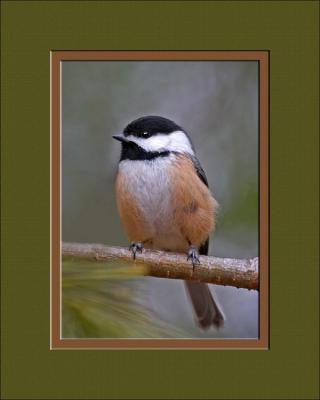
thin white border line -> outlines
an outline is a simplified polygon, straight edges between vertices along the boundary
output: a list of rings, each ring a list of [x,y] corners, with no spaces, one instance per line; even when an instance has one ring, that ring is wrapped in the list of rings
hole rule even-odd
[[[59,340],[62,340],[62,259],[61,254],[62,222],[62,61],[60,58],[59,63],[59,158],[59,164],[60,168],[59,173],[59,187],[60,191],[59,202],[59,292],[60,296],[59,301],[59,308],[60,330],[60,336]]]
[[[210,337],[164,337],[137,337],[133,338],[129,337],[128,338],[122,337],[121,338],[115,337],[78,337],[80,338],[74,337],[69,337],[65,338],[60,338],[66,342],[71,342],[75,340],[84,341],[82,342],[90,341],[94,340],[98,342],[104,341],[108,342],[117,341],[128,341],[126,340],[135,341],[141,341],[139,340],[148,341],[160,340],[167,341],[190,341],[188,340],[197,341],[206,341],[208,340],[213,342],[222,340],[225,341],[237,341],[237,340],[245,342],[246,341],[256,341],[260,338],[248,338],[234,337],[236,338],[229,337],[225,338],[217,337],[214,338]]]
[[[155,350],[160,351],[164,350],[166,351],[171,350],[175,351],[176,350],[190,350],[195,351],[204,350],[215,351],[220,350],[227,351],[225,350],[231,351],[235,350],[237,351],[241,350],[248,351],[266,351],[271,350],[267,347],[133,347],[76,347],[56,347],[52,350],[66,351],[75,350],[75,351],[82,350],[89,350],[89,351],[93,350],[120,351],[124,350],[126,351],[130,350],[137,351],[144,351]]]
[[[50,256],[50,310],[50,319],[49,323],[50,327],[50,350],[52,350],[52,51],[50,51],[50,108],[50,128],[49,126],[50,134],[50,147],[49,151],[50,155],[49,154],[50,162],[50,185],[49,192],[50,200],[49,198],[50,210],[50,217],[49,215],[50,223],[50,229],[49,235],[50,245],[49,243],[50,252],[49,250]]]

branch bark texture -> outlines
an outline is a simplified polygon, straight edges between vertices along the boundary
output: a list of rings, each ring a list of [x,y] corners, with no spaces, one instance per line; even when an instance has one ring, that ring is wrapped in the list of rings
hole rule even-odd
[[[152,250],[143,250],[142,254],[138,253],[135,261],[133,260],[131,252],[127,248],[114,247],[98,244],[68,243],[62,243],[62,255],[64,259],[83,260],[89,260],[95,262],[116,262],[136,264],[143,267],[144,274],[150,276],[164,278],[178,279],[229,286],[240,288],[259,290],[259,261],[258,257],[250,259],[240,259],[211,257],[201,255],[200,260],[201,264],[193,268],[191,264],[187,259],[186,255]]]

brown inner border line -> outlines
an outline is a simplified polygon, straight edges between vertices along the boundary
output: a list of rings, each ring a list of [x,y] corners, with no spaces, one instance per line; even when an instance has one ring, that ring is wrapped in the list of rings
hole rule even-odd
[[[269,63],[270,55],[268,50],[257,51],[116,51],[66,51],[50,51],[51,61],[51,349],[268,349],[269,343],[269,202]],[[130,61],[255,61],[259,62],[259,246],[260,268],[259,339],[60,339],[60,275],[61,269],[60,206],[60,117],[60,69],[61,61]]]

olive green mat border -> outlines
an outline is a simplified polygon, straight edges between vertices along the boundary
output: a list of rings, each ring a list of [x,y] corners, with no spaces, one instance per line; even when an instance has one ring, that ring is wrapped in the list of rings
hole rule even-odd
[[[224,399],[235,398],[270,399],[319,398],[318,365],[318,194],[318,93],[319,2],[313,1],[1,1],[1,102],[2,240],[2,398],[15,399],[130,399]],[[78,350],[54,351],[49,349],[49,264],[50,134],[50,50],[270,50],[270,350],[200,350],[122,351]]]

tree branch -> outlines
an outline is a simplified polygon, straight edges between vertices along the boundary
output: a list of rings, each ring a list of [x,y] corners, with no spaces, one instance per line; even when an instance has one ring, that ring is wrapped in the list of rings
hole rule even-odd
[[[142,254],[138,253],[135,261],[133,261],[131,252],[127,248],[114,247],[98,244],[66,243],[62,243],[62,255],[64,259],[83,260],[88,260],[96,262],[122,262],[143,266],[145,271],[144,275],[163,278],[190,280],[200,282],[232,286],[240,288],[259,290],[259,261],[258,257],[250,259],[239,259],[210,257],[201,255],[200,260],[201,264],[193,269],[191,264],[187,259],[186,255],[152,250],[143,250]]]

